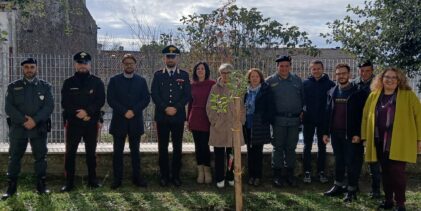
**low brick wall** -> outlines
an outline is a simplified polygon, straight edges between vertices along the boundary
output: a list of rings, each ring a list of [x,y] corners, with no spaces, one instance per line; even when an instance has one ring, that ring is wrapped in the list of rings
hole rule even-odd
[[[157,175],[159,170],[158,165],[158,153],[154,151],[141,152],[141,162],[142,172],[148,175]],[[50,152],[48,156],[48,169],[47,171],[49,175],[59,176],[63,175],[64,169],[64,152]],[[103,177],[108,174],[111,178],[112,174],[112,151],[103,151],[97,153],[97,172],[99,177]],[[188,176],[190,177],[196,174],[195,152],[191,151],[183,152],[182,163],[182,168],[181,172],[182,176]],[[85,156],[84,152],[79,152],[76,159],[76,174],[81,176],[86,175],[87,170],[85,162]],[[29,152],[24,155],[22,162],[22,172],[31,173],[34,171],[32,154]],[[272,173],[271,168],[271,154],[267,149],[264,155],[264,162],[263,173],[265,177],[271,177]],[[330,176],[332,176],[334,171],[334,158],[332,152],[327,152],[327,158],[326,173]],[[130,153],[125,151],[124,160],[124,172],[125,177],[130,177],[131,169]],[[418,164],[411,164],[407,165],[407,171],[412,174],[421,174],[421,154],[418,157]],[[4,151],[0,153],[0,173],[5,174],[7,169],[8,153]],[[296,175],[302,175],[302,152],[297,151]],[[312,153],[313,157],[312,163],[314,171],[316,171],[316,153]],[[246,166],[246,152],[242,152],[242,162],[243,166]],[[363,167],[363,175],[367,175],[367,164],[365,163]]]

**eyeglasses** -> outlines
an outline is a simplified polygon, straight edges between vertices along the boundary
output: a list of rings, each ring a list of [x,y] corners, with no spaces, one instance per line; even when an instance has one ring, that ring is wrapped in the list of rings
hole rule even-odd
[[[122,63],[126,66],[132,66],[136,64],[137,63]]]
[[[394,76],[383,76],[383,79],[396,81],[397,79],[398,81],[398,77]]]

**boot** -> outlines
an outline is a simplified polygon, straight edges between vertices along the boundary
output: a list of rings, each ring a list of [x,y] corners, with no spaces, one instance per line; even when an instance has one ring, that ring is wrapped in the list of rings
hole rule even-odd
[[[1,199],[4,200],[5,200],[11,197],[16,194],[17,188],[17,179],[9,179],[8,182],[8,187],[6,192],[2,195]]]
[[[345,195],[344,200],[343,198],[343,202],[349,202],[347,203],[357,200],[357,198],[356,191],[348,191]]]
[[[200,184],[204,183],[205,178],[204,171],[204,166],[202,165],[198,165],[197,168],[198,172],[197,177],[197,183]]]
[[[287,168],[287,180],[286,180],[289,185],[293,187],[296,187],[297,185],[296,180],[294,174],[294,169],[292,168]]]
[[[208,184],[212,183],[212,179],[211,168],[208,166],[204,166],[204,179],[206,184]]]
[[[283,169],[273,169],[273,185],[278,188],[283,187],[282,170]]]
[[[36,188],[39,194],[49,194],[50,192],[50,191],[46,186],[46,182],[45,184],[46,178],[44,177],[39,179],[38,179]]]

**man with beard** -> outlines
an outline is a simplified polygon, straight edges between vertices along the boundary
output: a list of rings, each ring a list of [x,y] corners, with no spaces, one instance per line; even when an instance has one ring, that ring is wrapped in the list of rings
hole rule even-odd
[[[36,189],[39,194],[45,194],[50,192],[45,185],[47,164],[46,160],[47,150],[47,135],[50,125],[50,116],[54,108],[53,97],[51,91],[51,84],[37,78],[37,61],[32,58],[28,58],[21,63],[24,75],[23,79],[18,80],[8,85],[5,103],[5,111],[8,116],[9,132],[9,163],[7,172],[8,182],[8,187],[6,192],[2,197],[3,200],[13,196],[17,190],[17,179],[20,172],[21,163],[21,159],[25,152],[29,141],[31,145],[32,150],[35,161],[35,172],[37,179]]]
[[[368,95],[368,93],[349,82],[350,76],[350,67],[346,64],[338,64],[335,69],[335,74],[337,82],[336,86],[329,90],[327,99],[326,114],[323,135],[323,140],[326,145],[329,141],[329,134],[332,140],[332,144],[335,160],[335,178],[334,185],[331,189],[324,193],[325,196],[339,196],[346,192],[343,202],[350,202],[357,199],[356,195],[359,177],[363,161],[364,147],[360,140],[360,136],[362,113],[365,101]],[[348,184],[345,184],[345,171],[347,175]]]
[[[113,114],[109,131],[113,136],[114,141],[113,146],[113,162],[114,180],[111,188],[115,189],[121,186],[123,175],[123,154],[126,138],[128,135],[128,138],[132,163],[132,182],[139,187],[146,187],[147,183],[141,175],[140,170],[140,153],[139,155],[140,139],[144,131],[143,110],[147,107],[150,101],[150,97],[146,81],[143,77],[135,73],[136,66],[137,62],[135,57],[130,54],[125,54],[122,60],[123,72],[112,77],[109,82],[107,90],[107,101],[109,105],[113,110]]]
[[[78,146],[83,137],[86,153],[86,162],[88,169],[88,187],[93,188],[97,188],[101,186],[97,181],[96,174],[96,151],[98,131],[98,126],[101,114],[101,109],[105,102],[105,94],[104,85],[100,78],[90,74],[91,64],[91,56],[87,53],[83,51],[75,54],[73,58],[75,62],[74,66],[76,70],[75,75],[65,80],[61,91],[62,97],[61,103],[63,110],[63,116],[65,124],[66,136],[65,170],[66,182],[60,191],[65,192],[73,191],[74,185],[75,163],[75,159]]]
[[[152,99],[155,105],[155,119],[157,127],[159,155],[160,177],[160,186],[167,186],[170,179],[170,174],[168,156],[168,148],[170,133],[173,147],[172,171],[172,183],[177,187],[181,185],[179,174],[181,166],[182,140],[184,127],[184,123],[186,120],[186,114],[185,107],[191,98],[191,90],[188,72],[177,68],[179,49],[173,45],[169,45],[162,50],[164,56],[163,60],[165,64],[164,68],[155,72],[151,87],[151,93]]]

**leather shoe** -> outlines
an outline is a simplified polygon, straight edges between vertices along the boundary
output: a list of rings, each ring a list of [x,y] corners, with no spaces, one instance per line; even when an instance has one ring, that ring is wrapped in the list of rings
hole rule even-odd
[[[121,181],[114,181],[111,186],[110,188],[114,190],[120,187],[121,187],[122,184]]]
[[[37,187],[36,187],[38,194],[49,194],[50,192],[50,191],[47,187],[45,182],[45,178],[41,178],[43,179],[39,179],[37,183]]]
[[[404,206],[399,206],[394,209],[397,211],[406,211],[406,207]]]
[[[160,178],[160,179],[159,183],[161,187],[165,187],[168,186],[168,179],[164,178]]]
[[[5,200],[11,197],[16,194],[17,190],[17,181],[15,180],[9,180],[8,183],[8,187],[6,192],[2,195],[1,200]]]
[[[92,182],[88,182],[87,186],[90,188],[99,188],[103,186],[99,183],[95,181],[90,181]]]
[[[176,187],[180,187],[181,185],[181,180],[178,178],[174,178],[173,177],[172,182]]]
[[[273,179],[273,185],[277,188],[279,188],[283,187],[284,183],[283,185],[283,181],[282,178],[277,178]]]
[[[147,183],[146,180],[142,179],[144,178],[138,178],[140,179],[133,180],[133,184],[138,187],[147,187]]]
[[[345,202],[349,203],[355,200],[357,200],[356,192],[354,191],[348,191],[345,196],[343,200],[343,202]]]
[[[74,189],[74,185],[72,184],[68,184],[64,185],[61,189],[61,192],[69,192],[73,190]]]
[[[390,210],[394,207],[394,203],[393,202],[389,202],[383,201],[378,207],[379,209]]]
[[[374,191],[369,193],[369,197],[372,199],[379,199],[381,197],[381,193],[377,191]]]
[[[343,187],[336,185],[334,185],[331,189],[324,193],[324,196],[338,196],[346,192],[346,189]]]

